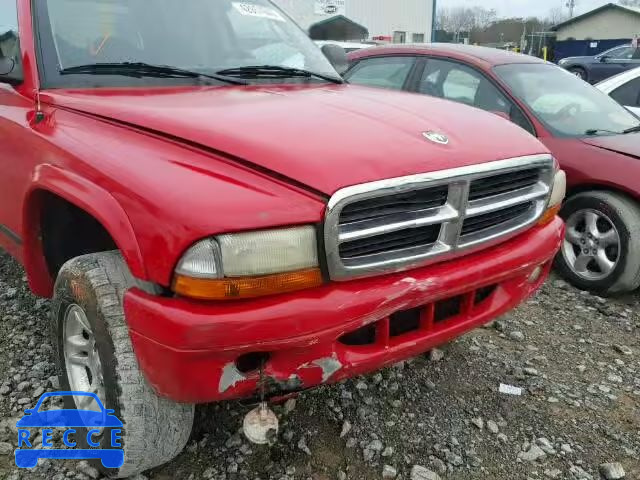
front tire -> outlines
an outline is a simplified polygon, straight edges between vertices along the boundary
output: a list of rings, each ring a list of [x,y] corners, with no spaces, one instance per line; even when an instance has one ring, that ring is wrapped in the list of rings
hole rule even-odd
[[[580,289],[593,291],[604,296],[632,291],[640,287],[640,205],[622,194],[603,191],[588,191],[569,197],[560,214],[567,223],[567,231],[561,250],[556,259],[557,269],[565,278]]]
[[[577,77],[585,81],[588,81],[588,75],[585,69],[581,67],[573,67],[568,69],[568,71]]]
[[[123,295],[135,282],[119,252],[106,252],[73,258],[63,266],[57,278],[52,306],[51,326],[61,390],[94,391],[107,409],[112,409],[123,424],[121,444],[124,451],[124,463],[121,467],[107,469],[99,461],[92,461],[93,466],[109,476],[123,478],[166,463],[178,455],[187,443],[193,425],[194,405],[180,404],[158,397],[143,377],[133,350],[123,308]],[[81,398],[67,397],[67,408],[96,409],[95,401],[88,405],[79,405]]]

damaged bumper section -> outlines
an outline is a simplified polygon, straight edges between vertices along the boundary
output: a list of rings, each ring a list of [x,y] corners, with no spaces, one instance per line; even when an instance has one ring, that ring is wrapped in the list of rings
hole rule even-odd
[[[147,379],[161,395],[180,402],[198,403],[253,397],[257,394],[260,365],[264,370],[268,395],[275,396],[337,381],[384,367],[427,351],[488,322],[518,305],[535,291],[547,276],[563,235],[563,223],[558,219],[543,227],[536,227],[498,246],[447,262],[405,272],[346,282],[333,282],[319,288],[275,297],[221,304],[191,301],[178,298],[161,298],[133,289],[126,293],[125,308],[135,352]]]

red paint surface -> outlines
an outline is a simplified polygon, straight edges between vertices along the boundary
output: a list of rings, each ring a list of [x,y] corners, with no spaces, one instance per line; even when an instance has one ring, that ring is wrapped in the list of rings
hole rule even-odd
[[[19,0],[19,24],[25,82],[17,88],[0,84],[0,223],[21,237],[21,244],[0,233],[0,245],[24,263],[32,291],[45,297],[51,294],[53,281],[43,260],[39,220],[45,192],[56,194],[95,216],[116,241],[135,277],[168,286],[178,259],[194,241],[220,233],[322,222],[328,196],[340,188],[357,183],[547,152],[544,146],[518,128],[489,113],[440,100],[349,86],[291,86],[202,88],[47,90],[40,92],[44,121],[35,122],[37,78],[30,0]],[[314,361],[324,357],[340,361],[341,368],[327,379],[334,381],[417,354],[488,321],[519,303],[536,288],[525,280],[536,264],[549,263],[563,235],[560,220],[542,229],[535,228],[498,247],[443,264],[395,275],[326,285],[321,288],[269,298],[218,305],[149,296],[135,289],[126,293],[126,310],[136,354],[147,376],[160,393],[177,400],[200,402],[251,395],[255,388],[255,376],[220,391],[221,370],[242,352],[267,350],[273,353],[266,374],[283,382],[298,373],[304,389],[322,382],[323,371]],[[368,322],[383,320],[395,311],[411,308],[497,282],[501,286],[488,304],[448,323],[383,345],[358,349],[339,347],[337,337]],[[448,146],[429,144],[420,134],[433,129],[451,138]]]
[[[640,133],[623,135],[582,138],[557,138],[536,118],[526,105],[513,95],[508,87],[493,71],[493,66],[518,63],[544,63],[539,59],[526,55],[521,55],[495,49],[485,48],[472,49],[468,46],[447,44],[431,44],[424,46],[393,46],[359,50],[349,54],[349,58],[353,61],[364,58],[392,55],[411,55],[453,59],[468,65],[480,71],[500,87],[502,91],[511,101],[519,106],[533,125],[539,139],[551,152],[566,172],[570,191],[581,190],[592,188],[618,190],[640,200]]]
[[[181,138],[279,173],[329,195],[342,187],[376,180],[525,155],[546,152],[540,144],[494,116],[466,106],[431,98],[418,98],[399,93],[347,85],[221,87],[149,90],[65,91],[48,92],[44,99],[51,104],[103,116]],[[426,143],[421,133],[430,130],[441,132],[451,139],[447,146]],[[513,134],[520,138],[514,142],[496,142],[496,136]],[[358,168],[344,168],[347,164]]]
[[[329,378],[330,382],[383,367],[426,351],[485,323],[515,307],[537,288],[548,272],[549,265],[563,238],[563,223],[557,219],[544,228],[537,227],[522,235],[499,246],[454,261],[402,273],[344,283],[333,283],[317,289],[247,302],[216,304],[197,303],[182,299],[158,299],[137,290],[131,290],[126,294],[125,305],[136,354],[148,380],[163,395],[185,402],[206,402],[250,396],[255,393],[257,378],[255,373],[222,392],[220,380],[224,367],[234,362],[238,356],[251,352],[271,352],[271,360],[265,367],[266,375],[284,383],[293,375],[299,375],[304,389],[322,382],[322,370],[312,362],[319,358],[335,358],[343,367]],[[426,305],[433,301],[454,296],[497,283],[501,285],[491,299],[467,315],[450,320],[431,330],[407,334],[384,346],[349,347],[336,342],[339,337],[366,324],[382,320],[396,312]],[[526,279],[537,265],[546,265],[545,275],[536,284],[529,284]]]
[[[32,290],[43,296],[51,295],[52,279],[42,264],[37,244],[38,190],[52,191],[82,208],[98,195],[112,207],[100,211],[100,220],[118,244],[131,245],[125,251],[127,261],[139,277],[168,287],[178,258],[196,241],[215,234],[322,221],[327,197],[338,189],[359,183],[526,155],[548,153],[544,146],[515,126],[491,114],[446,101],[344,85],[98,89],[40,91],[46,121],[34,123],[34,93],[25,86],[38,82],[35,70],[26,67],[24,87],[0,86],[0,131],[6,134],[0,165],[3,201],[0,205],[0,222],[25,239],[22,248],[0,234],[0,244],[25,263]],[[48,183],[51,178],[37,180],[44,164],[56,168],[58,184],[80,182],[85,186],[68,192]],[[447,134],[451,140],[448,146],[426,142],[421,133],[431,129]],[[21,18],[21,36],[29,37],[31,26]],[[27,41],[23,60],[33,58],[32,44]]]

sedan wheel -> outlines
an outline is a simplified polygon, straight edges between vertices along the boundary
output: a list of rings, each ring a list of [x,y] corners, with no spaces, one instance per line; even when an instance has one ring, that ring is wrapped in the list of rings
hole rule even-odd
[[[610,276],[619,260],[620,254],[620,236],[613,223],[605,214],[589,209],[576,211],[567,220],[567,233],[562,249],[566,262],[575,274],[587,280],[600,280]]]
[[[572,196],[566,201],[561,213],[566,222],[566,235],[560,252],[556,259],[556,265],[560,273],[578,288],[592,291],[605,295],[632,291],[640,286],[640,205],[633,200],[619,193],[600,191],[589,191]]]
[[[568,70],[570,71],[569,72],[581,79],[586,81],[587,79],[587,75],[585,70],[581,68],[572,68]]]

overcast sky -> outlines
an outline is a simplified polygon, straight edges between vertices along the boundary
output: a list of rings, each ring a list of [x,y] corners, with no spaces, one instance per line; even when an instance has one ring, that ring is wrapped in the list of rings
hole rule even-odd
[[[15,2],[10,7],[10,3],[4,0],[0,0],[0,33],[5,32],[8,26],[14,27],[17,22],[15,10]]]
[[[478,5],[487,8],[495,8],[500,16],[515,17],[519,17],[538,16],[542,17],[546,16],[551,9],[560,6],[565,7],[567,0],[437,0],[439,6],[474,6]],[[576,0],[576,4],[575,15],[580,14],[608,3],[614,3],[616,0]]]

